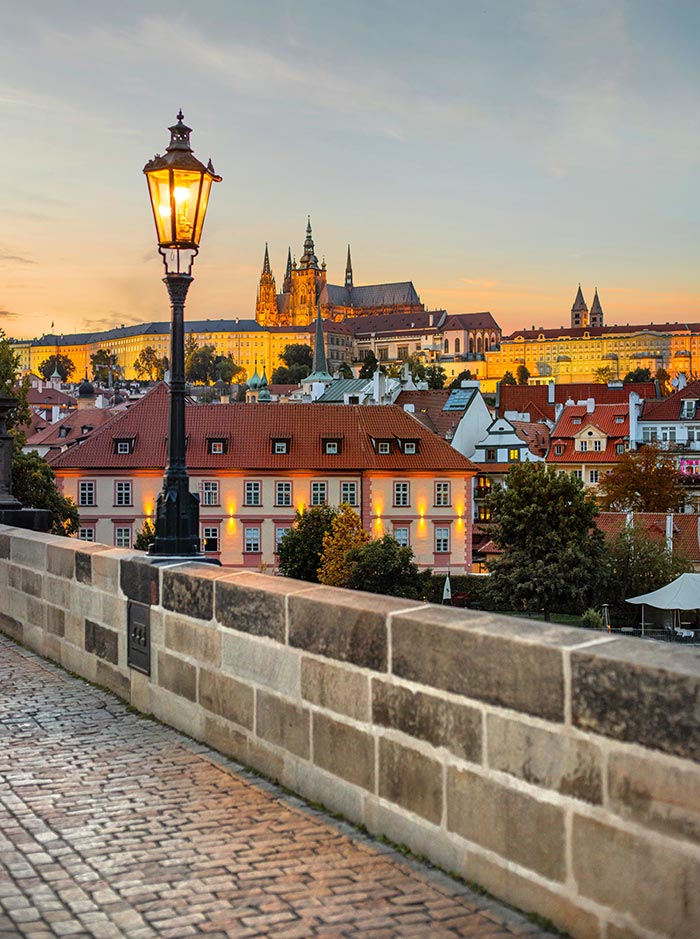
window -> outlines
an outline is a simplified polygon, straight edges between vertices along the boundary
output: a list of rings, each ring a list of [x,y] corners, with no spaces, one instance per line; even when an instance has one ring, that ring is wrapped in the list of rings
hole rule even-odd
[[[222,455],[225,451],[224,440],[209,440],[209,453],[216,455]]]
[[[582,479],[582,470],[580,469],[575,469],[571,471],[572,478],[573,477],[577,479]]]
[[[275,484],[275,506],[292,506],[292,483],[289,481],[277,481]]]
[[[596,468],[596,470],[591,469],[593,470],[589,470],[589,482],[593,484],[597,484],[599,480],[599,472]]]
[[[616,443],[615,451],[617,455],[623,455],[625,451],[625,447],[624,443],[618,443],[617,445]]]
[[[115,484],[115,505],[120,506],[128,506],[132,505],[132,485],[131,481],[117,481]]]
[[[572,419],[572,423],[575,425],[580,425],[581,423],[581,418],[579,417],[575,417]]]
[[[283,539],[290,530],[290,527],[276,527],[275,532],[275,553],[279,553],[281,543]]]
[[[116,547],[125,548],[131,548],[131,527],[116,527],[115,530],[114,543]]]
[[[397,359],[404,361],[408,359],[408,346],[397,346]]]
[[[339,452],[339,442],[334,440],[325,440],[324,443],[324,453],[328,455],[337,455]]]
[[[560,444],[556,444],[558,445],[555,445],[554,450],[555,455],[561,455],[563,454],[565,449],[564,445]]]
[[[593,443],[593,448],[595,452],[601,452],[602,450],[602,441],[596,439]]]
[[[406,507],[410,505],[410,486],[409,482],[401,481],[394,483],[394,506],[399,507]]]
[[[518,448],[509,448],[509,462],[515,462],[519,461],[520,452]]]
[[[624,417],[620,416],[616,416],[615,419],[615,423],[620,424],[624,423]]]
[[[377,350],[377,357],[378,361],[383,362],[388,361],[388,347],[379,347]]]
[[[479,504],[477,511],[477,516],[476,516],[479,521],[489,521],[491,518],[491,510],[487,506],[483,504]]]
[[[259,553],[261,550],[260,527],[246,527],[244,530],[244,551],[247,553]]]
[[[117,454],[130,454],[130,445],[129,441],[121,440],[116,441],[116,450]]]
[[[206,506],[216,506],[220,504],[220,499],[219,480],[204,480],[201,484],[201,490],[202,504]]]
[[[448,553],[450,549],[449,540],[450,531],[448,527],[436,527],[435,532],[435,553]]]
[[[497,457],[497,453],[496,449],[488,448],[486,450],[486,461],[496,461]]]
[[[404,453],[412,455],[416,453],[416,443],[413,441],[406,441],[404,444]]]
[[[327,483],[324,481],[315,481],[311,483],[311,506],[319,506],[327,503]]]
[[[580,442],[580,451],[582,452],[586,452],[588,448],[588,444],[587,441],[583,440],[581,441]]]
[[[378,441],[377,452],[380,454],[390,454],[390,441]]]
[[[95,542],[95,532],[94,528],[88,527],[81,527],[78,534],[79,540],[87,542]]]
[[[454,350],[456,355],[460,354],[460,350],[461,348],[460,343],[460,339],[456,337],[455,341],[455,345]]]
[[[78,489],[78,502],[79,506],[96,506],[96,485],[94,481],[80,481]]]
[[[246,481],[244,488],[244,505],[249,506],[261,506],[261,483],[258,481]]]
[[[274,440],[273,443],[273,453],[277,455],[288,454],[288,440]]]
[[[448,506],[451,504],[450,493],[450,483],[442,481],[435,483],[435,506]]]
[[[401,547],[409,547],[409,531],[408,527],[395,527],[393,533],[393,537]]]
[[[205,553],[218,553],[219,549],[219,530],[218,526],[203,526],[202,531],[202,548]]]
[[[357,494],[357,482],[352,481],[350,482],[342,482],[340,490],[341,496],[341,504],[346,503],[352,507],[356,507],[358,503]]]

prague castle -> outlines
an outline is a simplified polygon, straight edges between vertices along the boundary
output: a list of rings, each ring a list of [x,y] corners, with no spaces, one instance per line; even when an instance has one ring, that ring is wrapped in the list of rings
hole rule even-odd
[[[320,265],[317,258],[309,218],[303,252],[299,263],[293,260],[289,249],[282,293],[277,294],[275,278],[271,270],[268,248],[266,244],[262,272],[258,289],[255,317],[260,326],[307,326],[315,320],[319,306],[324,319],[335,321],[372,314],[424,312],[425,308],[411,281],[377,285],[355,286],[349,245],[343,286],[327,283],[325,260]]]

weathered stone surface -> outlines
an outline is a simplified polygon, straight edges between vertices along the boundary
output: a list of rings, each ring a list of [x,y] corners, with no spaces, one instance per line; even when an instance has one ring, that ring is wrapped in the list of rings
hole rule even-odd
[[[30,567],[42,572],[46,570],[47,562],[47,541],[49,536],[34,532],[15,529],[11,535],[10,555],[12,562],[26,567]]]
[[[120,562],[131,557],[130,553],[122,549],[104,550],[92,556],[92,576],[94,585],[99,589],[116,596],[118,592],[120,575]]]
[[[540,630],[525,621],[431,606],[417,612],[395,616],[392,621],[392,670],[397,676],[555,721],[564,721],[563,648],[580,643],[582,639],[574,630],[542,625]]]
[[[21,643],[23,640],[23,623],[5,613],[0,612],[0,630],[7,635]]]
[[[295,698],[300,695],[300,653],[269,641],[232,632],[222,634],[222,664],[225,671],[241,679],[265,686],[276,692]]]
[[[443,806],[443,770],[441,764],[416,750],[382,737],[379,742],[379,795],[387,800],[421,816],[436,825],[440,823]]]
[[[202,663],[214,666],[221,666],[221,633],[212,626],[205,626],[177,616],[173,614],[166,613],[164,617],[165,639],[165,647],[184,655],[193,658]]]
[[[218,751],[243,763],[248,763],[247,738],[245,734],[235,728],[227,721],[206,715],[204,723],[204,742]]]
[[[475,763],[482,763],[482,715],[478,709],[421,692],[414,692],[404,687],[373,678],[372,683],[372,717],[375,724],[395,729],[429,743],[436,747],[445,747],[457,756]]]
[[[319,713],[314,713],[312,720],[313,750],[313,762],[324,769],[348,781],[370,791],[374,790],[375,780],[374,741],[371,735],[364,733],[356,728]]]
[[[200,669],[199,678],[199,703],[207,710],[252,731],[254,715],[254,693],[251,687],[228,676],[206,669]]]
[[[650,932],[679,939],[697,939],[700,920],[700,860],[695,856],[674,848],[664,841],[650,839],[587,817],[574,814],[572,839],[573,857],[573,871],[581,894],[626,915]]]
[[[693,648],[675,649],[671,646],[634,639],[618,639],[600,646],[572,653],[572,719],[576,726],[619,740],[638,743],[674,755],[700,761],[700,650]]]
[[[27,604],[26,609],[27,622],[40,626],[44,630],[46,626],[46,605],[44,601],[30,595],[26,595]]]
[[[610,807],[622,817],[633,820],[644,826],[674,837],[688,838],[695,843],[700,843],[700,767],[680,762],[654,754],[641,755],[625,751],[609,753],[608,762],[608,786]]]
[[[301,693],[305,699],[319,706],[362,721],[369,721],[369,680],[368,676],[346,668],[315,659],[304,657],[301,664]]]
[[[56,576],[46,575],[46,596],[52,604],[63,608],[69,611],[71,603],[71,580],[66,579]]]
[[[552,880],[563,882],[566,876],[564,810],[470,771],[447,767],[447,828],[457,834]]]
[[[42,596],[43,590],[43,577],[41,573],[28,569],[21,569],[21,585],[20,589],[25,593],[31,596],[38,598]]]
[[[78,582],[86,584],[92,584],[92,558],[90,554],[84,551],[77,551],[75,558],[75,575]]]
[[[8,578],[8,587],[21,591],[22,589],[22,575],[25,569],[14,564],[5,565],[6,567]]]
[[[285,642],[286,620],[286,596],[307,589],[309,585],[293,580],[252,573],[240,573],[216,581],[215,598],[216,619],[225,627],[258,636],[265,636],[280,642]]]
[[[213,614],[214,579],[220,575],[220,569],[213,566],[189,564],[180,569],[163,569],[162,606],[184,616],[189,616],[204,620],[212,620]]]
[[[160,601],[160,594],[159,583],[160,573],[159,568],[145,560],[135,559],[131,560],[125,559],[120,562],[120,583],[121,589],[127,598],[151,605],[158,605]]]
[[[8,531],[0,532],[0,559],[9,559],[11,555],[11,536]]]
[[[387,617],[389,613],[415,606],[415,602],[405,601],[360,592],[321,587],[311,592],[289,596],[289,644],[328,658],[336,659],[379,671],[387,671]]]
[[[602,756],[599,748],[586,740],[579,739],[559,729],[551,732],[542,728],[517,720],[489,714],[487,718],[487,745],[488,765],[492,768],[514,775],[532,784],[556,790],[564,795],[596,804],[602,802]]]
[[[259,689],[256,696],[256,736],[307,760],[310,752],[310,717],[308,709]]]
[[[47,629],[49,633],[62,638],[65,634],[65,612],[62,608],[51,605],[46,606]]]
[[[96,659],[95,683],[106,687],[125,700],[130,700],[130,678],[101,659]]]
[[[118,663],[118,637],[116,632],[98,624],[86,618],[85,625],[84,646],[86,651],[94,654],[114,664]]]
[[[285,775],[285,757],[271,746],[259,740],[250,737],[247,748],[246,763],[273,780],[283,780]]]
[[[182,659],[160,650],[157,655],[158,677],[158,685],[175,694],[194,702],[197,696],[196,688],[197,682],[196,668]]]
[[[67,579],[72,579],[75,575],[75,558],[77,551],[75,547],[75,543],[66,539],[62,539],[68,541],[70,546],[66,546],[49,543],[47,546],[47,571],[51,574]]]

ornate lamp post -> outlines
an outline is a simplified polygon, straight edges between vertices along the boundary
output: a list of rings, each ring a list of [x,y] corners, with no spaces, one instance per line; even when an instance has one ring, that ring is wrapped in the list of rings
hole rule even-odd
[[[183,123],[182,111],[177,114],[177,123],[169,128],[171,139],[164,156],[157,155],[143,167],[147,179],[159,246],[166,272],[165,280],[171,304],[170,406],[168,446],[168,460],[162,489],[157,501],[155,530],[156,536],[150,552],[155,558],[176,557],[195,557],[199,555],[199,497],[190,493],[186,461],[184,342],[184,302],[192,279],[191,270],[198,250],[212,182],[222,180],[215,172],[210,159],[206,167],[194,156],[189,141],[191,129]]]

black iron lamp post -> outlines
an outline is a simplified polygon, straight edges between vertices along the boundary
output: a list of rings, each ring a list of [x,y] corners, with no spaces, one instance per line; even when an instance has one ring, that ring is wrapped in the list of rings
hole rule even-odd
[[[177,114],[177,123],[169,128],[171,139],[164,156],[157,155],[143,167],[147,179],[159,246],[166,270],[165,280],[171,304],[170,411],[169,417],[168,460],[162,489],[157,500],[155,531],[156,536],[149,553],[156,558],[199,556],[199,498],[190,492],[186,460],[184,347],[184,305],[188,289],[192,280],[191,269],[197,254],[212,183],[221,181],[209,160],[207,167],[194,156],[189,141],[191,129],[183,123],[182,111]]]

